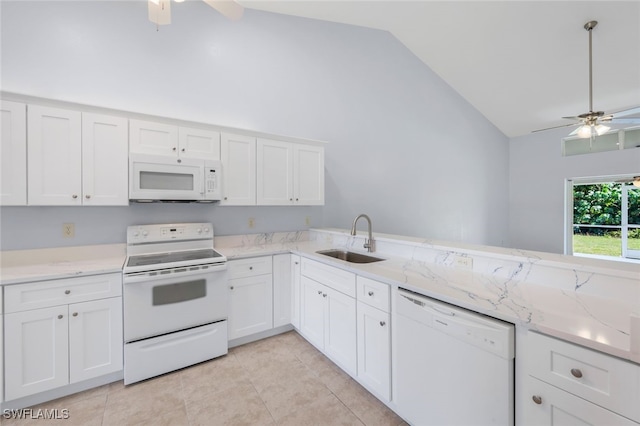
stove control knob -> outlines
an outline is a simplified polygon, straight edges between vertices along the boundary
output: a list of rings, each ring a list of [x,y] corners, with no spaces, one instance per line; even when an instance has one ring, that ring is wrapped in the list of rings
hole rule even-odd
[[[208,229],[210,228],[206,227],[204,229],[204,233],[208,234],[210,230]]]
[[[139,236],[139,232],[138,231],[134,231],[133,234],[134,237],[138,237]]]
[[[142,236],[145,237],[148,235],[148,231],[142,231]]]
[[[203,233],[202,232],[202,229],[201,228],[197,228],[196,232],[199,234]]]

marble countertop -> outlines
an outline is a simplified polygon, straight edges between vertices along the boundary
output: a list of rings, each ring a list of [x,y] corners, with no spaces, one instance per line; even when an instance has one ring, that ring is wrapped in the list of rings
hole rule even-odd
[[[633,301],[580,293],[531,281],[514,280],[509,276],[458,269],[450,266],[376,252],[374,256],[384,258],[381,262],[362,264],[350,263],[316,253],[317,251],[337,247],[329,241],[312,241],[284,238],[280,240],[250,240],[228,246],[216,244],[216,248],[230,260],[241,258],[282,253],[292,253],[344,269],[360,275],[417,292],[424,295],[528,328],[640,364],[640,321],[637,310],[640,299]],[[126,247],[123,243],[112,245],[2,252],[0,278],[1,285],[102,273],[121,272],[126,255]]]
[[[107,245],[83,246],[26,250],[4,251],[0,252],[0,285],[8,285],[29,282],[110,273],[121,273],[126,256],[126,244],[111,244]]]

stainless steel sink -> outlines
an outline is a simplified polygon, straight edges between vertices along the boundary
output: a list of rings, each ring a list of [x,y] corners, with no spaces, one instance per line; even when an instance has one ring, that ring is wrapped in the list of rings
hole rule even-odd
[[[354,263],[369,263],[376,262],[384,260],[384,259],[379,258],[362,254],[338,249],[331,249],[318,251],[316,253],[328,256],[349,262]]]

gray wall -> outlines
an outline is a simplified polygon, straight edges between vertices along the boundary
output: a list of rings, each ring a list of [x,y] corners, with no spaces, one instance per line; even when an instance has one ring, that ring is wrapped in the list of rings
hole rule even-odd
[[[0,209],[2,249],[124,242],[124,228],[131,224],[178,221],[206,220],[214,222],[217,235],[305,229],[308,216],[312,226],[348,227],[357,213],[366,212],[373,218],[374,231],[497,245],[508,245],[508,139],[392,36],[382,31],[247,10],[241,22],[229,22],[202,2],[172,3],[172,25],[157,28],[147,20],[146,2],[2,2],[1,7],[2,87],[4,91],[291,136],[330,141],[326,149],[326,205],[322,207],[262,207],[236,208],[189,205],[133,205],[129,207],[98,208],[28,207]],[[76,222],[76,239],[61,239],[63,222]],[[253,216],[257,227],[248,229],[247,220]]]
[[[559,253],[564,253],[565,217],[565,183],[567,179],[590,177],[640,174],[640,149],[630,149],[618,151],[595,153],[565,157],[561,156],[561,138],[566,137],[571,131],[570,127],[527,135],[510,139],[510,223],[509,227],[511,244],[518,248]]]

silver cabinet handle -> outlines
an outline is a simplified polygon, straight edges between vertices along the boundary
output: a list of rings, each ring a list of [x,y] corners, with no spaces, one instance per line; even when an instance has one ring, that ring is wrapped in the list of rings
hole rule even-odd
[[[230,286],[230,290],[234,290],[234,286]]]
[[[249,270],[253,270],[253,266],[251,266],[250,265]]]
[[[300,263],[296,261],[297,262],[293,262],[297,265]]]
[[[69,290],[65,290],[65,294],[67,294],[67,295],[71,293],[71,291]]]
[[[228,196],[227,198],[225,195],[224,200],[228,200]]]
[[[87,199],[90,199],[91,197],[91,195],[87,195],[89,194],[85,195],[86,200]]]
[[[63,314],[62,316],[61,314],[57,316],[58,319],[62,319],[63,318]]]
[[[318,294],[321,295],[322,293],[321,289],[320,291],[319,289]]]
[[[533,395],[532,398],[533,402],[536,404],[540,405],[542,403],[542,399],[541,397],[537,395]]]
[[[386,324],[386,322],[384,321],[380,321],[380,326],[385,326]]]
[[[327,296],[327,294],[325,293],[323,293],[323,297],[326,298]]]
[[[290,198],[290,201],[293,201],[293,198]]]
[[[183,148],[182,147],[181,152],[185,152],[185,148]]]
[[[580,369],[578,369],[574,368],[570,370],[570,371],[573,376],[577,378],[582,378],[583,376],[583,374]]]
[[[368,294],[369,296],[373,296],[374,294],[374,292],[373,291],[369,291]]]
[[[178,149],[175,147],[173,147],[172,150],[175,151]]]
[[[74,312],[72,315],[75,317],[79,316],[78,315],[78,312]]]
[[[299,200],[298,198],[295,199],[297,203]]]
[[[78,197],[78,195],[77,194],[73,194],[72,197],[73,199],[77,199]]]

